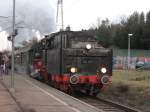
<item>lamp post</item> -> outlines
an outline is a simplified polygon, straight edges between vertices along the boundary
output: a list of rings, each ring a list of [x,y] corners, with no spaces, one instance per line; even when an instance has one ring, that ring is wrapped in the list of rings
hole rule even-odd
[[[12,52],[11,56],[12,54],[11,63],[11,67],[12,65],[11,70],[11,91],[14,91],[14,47],[15,33],[15,2],[17,1],[13,0],[13,12],[12,25],[12,33],[11,37],[12,45]]]
[[[132,34],[128,34],[128,69],[130,69],[130,38],[134,35]]]

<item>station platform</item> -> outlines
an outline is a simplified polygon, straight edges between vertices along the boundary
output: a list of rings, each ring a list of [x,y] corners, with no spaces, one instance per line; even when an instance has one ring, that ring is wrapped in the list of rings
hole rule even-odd
[[[23,75],[15,74],[14,89],[14,91],[10,90],[10,79],[11,79],[10,75],[5,75],[3,78],[3,80],[0,80],[0,112],[103,112],[103,111],[92,106],[77,99],[58,90],[47,85],[29,77],[27,75]]]

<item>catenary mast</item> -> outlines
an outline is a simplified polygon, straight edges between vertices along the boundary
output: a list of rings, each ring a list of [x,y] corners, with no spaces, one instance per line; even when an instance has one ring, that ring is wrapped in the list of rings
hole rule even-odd
[[[62,30],[64,30],[64,26],[63,13],[63,0],[58,0],[57,5],[57,12],[56,19],[57,31]]]

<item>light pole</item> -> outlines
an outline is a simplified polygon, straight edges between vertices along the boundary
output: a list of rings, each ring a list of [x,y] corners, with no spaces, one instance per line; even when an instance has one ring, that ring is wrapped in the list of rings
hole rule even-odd
[[[132,34],[128,34],[128,69],[130,69],[130,38],[134,35]]]
[[[17,1],[13,0],[13,12],[12,25],[12,33],[11,37],[12,45],[12,52],[11,65],[12,66],[11,69],[11,91],[14,91],[14,47],[15,33],[15,2]]]

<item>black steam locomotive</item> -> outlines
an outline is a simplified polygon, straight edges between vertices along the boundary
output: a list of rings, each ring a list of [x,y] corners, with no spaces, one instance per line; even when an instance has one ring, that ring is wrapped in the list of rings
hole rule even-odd
[[[32,47],[25,50],[20,50],[16,52],[16,61],[21,64],[23,65],[27,65],[26,69],[30,75],[31,76],[39,80],[42,80],[50,84],[56,88],[57,88],[68,93],[71,93],[75,91],[80,91],[89,94],[93,95],[97,95],[100,91],[101,90],[110,84],[110,79],[112,75],[112,51],[113,50],[104,48],[97,43],[96,38],[96,37],[86,31],[60,31],[60,32],[49,34],[51,35],[45,35],[45,38],[44,38],[39,42],[33,45]]]

